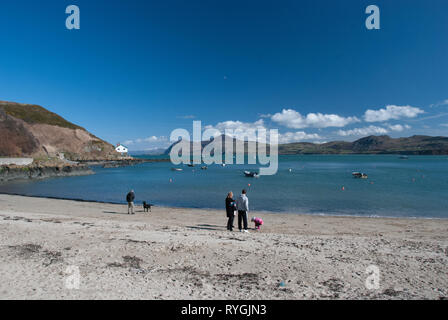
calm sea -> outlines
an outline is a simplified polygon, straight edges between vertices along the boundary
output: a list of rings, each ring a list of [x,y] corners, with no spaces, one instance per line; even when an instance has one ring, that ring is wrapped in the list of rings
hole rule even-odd
[[[257,169],[255,165],[229,165],[225,167],[215,165],[209,166],[208,170],[201,170],[199,166],[192,168],[184,166],[181,172],[171,171],[172,163],[148,163],[131,167],[115,168],[94,168],[96,175],[88,176],[59,178],[37,181],[24,181],[0,184],[0,193],[10,193],[28,195],[124,203],[126,194],[131,188],[135,190],[137,203],[145,200],[155,205],[200,208],[223,208],[227,192],[232,190],[236,196],[243,188],[247,189],[251,210],[296,213],[334,215],[379,216],[436,218],[448,218],[448,156],[410,156],[408,160],[403,160],[395,155],[296,155],[292,156],[280,156],[278,173],[273,176],[263,176],[259,178],[246,178],[242,171]],[[354,179],[351,174],[354,170],[368,174],[369,179]]]

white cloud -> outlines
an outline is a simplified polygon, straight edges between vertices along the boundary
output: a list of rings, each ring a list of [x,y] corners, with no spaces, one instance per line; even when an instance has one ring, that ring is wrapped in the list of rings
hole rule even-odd
[[[344,117],[334,114],[310,113],[305,116],[303,116],[298,112],[292,109],[283,109],[281,113],[277,113],[272,116],[271,120],[281,125],[285,126],[289,128],[300,129],[310,127],[318,128],[337,127],[343,127],[351,123],[357,122],[361,121],[355,117]]]
[[[160,137],[154,136],[148,136],[150,137],[142,138],[138,138],[131,142],[134,143],[141,143],[158,142],[167,141],[167,138],[164,136],[158,136]]]
[[[130,140],[126,140],[123,144],[126,145],[130,145],[134,144],[134,141]]]
[[[369,127],[360,128],[356,128],[349,130],[340,130],[336,133],[340,136],[364,136],[380,134],[387,134],[388,130],[382,127],[373,126],[369,126]]]
[[[430,108],[442,106],[448,105],[448,99],[446,99],[444,100],[434,104],[429,105]]]
[[[279,137],[278,139],[280,144],[288,143],[305,141],[306,140],[319,140],[323,138],[317,134],[307,134],[306,132],[302,131],[298,131],[296,132],[288,132],[281,134],[279,132]]]
[[[232,130],[236,134],[234,135],[243,134],[251,130],[267,129],[266,128],[263,119],[254,122],[228,121],[221,122],[215,125],[216,126],[209,125],[204,127],[205,130],[210,129],[215,129],[219,130],[222,134],[226,134],[226,130]]]
[[[269,130],[265,126],[263,119],[253,122],[229,121],[221,122],[214,126],[206,126],[205,129],[215,129],[219,130],[223,135],[226,129],[233,130],[233,135],[229,131],[228,133],[229,135],[238,138],[236,139],[254,140],[257,138],[262,140],[268,138],[269,141]],[[303,131],[294,132],[278,133],[278,142],[281,144],[285,143],[298,142],[306,140],[319,140],[323,138],[318,134],[309,134]],[[266,130],[267,137],[263,135],[259,132],[254,132],[254,130],[259,130],[261,129]],[[251,136],[252,133],[258,136]]]
[[[185,115],[183,116],[178,116],[178,118],[185,119],[193,119],[197,117],[194,115]]]
[[[143,138],[139,138],[132,140],[127,140],[122,144],[130,146],[133,145],[144,145],[149,143],[150,144],[158,144],[168,142],[168,141],[167,137],[163,136],[148,136],[150,137]]]
[[[365,122],[381,122],[391,120],[397,120],[403,118],[413,118],[424,112],[422,109],[416,107],[408,106],[403,106],[389,105],[384,108],[377,110],[372,110],[370,109],[365,112],[364,116]]]
[[[406,125],[397,124],[395,125],[388,125],[389,129],[392,131],[400,132],[411,128],[411,126],[410,126],[406,124]]]
[[[249,122],[233,121],[231,120],[218,123],[214,126],[210,125],[204,127],[205,130],[214,129],[219,130],[221,134],[225,134],[232,137],[243,140],[248,140],[252,141],[257,139],[257,132],[255,131],[262,129],[267,130],[264,123],[263,119],[253,122]]]
[[[168,139],[164,136],[158,136],[160,137],[155,136],[151,136],[146,138],[142,141],[147,142],[156,142],[165,141]]]

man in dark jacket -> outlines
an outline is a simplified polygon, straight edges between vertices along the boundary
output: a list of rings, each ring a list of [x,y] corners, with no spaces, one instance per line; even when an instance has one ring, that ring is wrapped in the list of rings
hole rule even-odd
[[[233,198],[233,193],[231,192],[229,192],[227,196],[225,201],[226,209],[226,214],[228,218],[227,229],[227,230],[232,231],[233,229],[233,224],[236,208],[235,200]]]
[[[128,214],[135,214],[134,209],[134,203],[135,195],[134,190],[132,190],[127,194],[126,199],[128,203]]]

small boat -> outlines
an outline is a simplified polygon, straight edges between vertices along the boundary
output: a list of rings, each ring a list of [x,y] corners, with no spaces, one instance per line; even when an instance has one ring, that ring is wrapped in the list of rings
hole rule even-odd
[[[408,156],[402,155],[404,156],[400,156],[399,159],[403,160],[407,160],[410,158]]]
[[[224,167],[227,165],[224,163],[222,163],[221,166]]]
[[[206,170],[209,168],[206,166],[202,166],[201,168],[202,170]]]
[[[183,171],[183,169],[181,168],[174,168],[174,167],[170,169],[173,171]]]
[[[244,171],[245,176],[248,177],[259,177],[258,173],[256,172],[254,172]]]
[[[355,178],[367,179],[368,177],[368,175],[364,173],[357,172],[353,172],[352,175]]]

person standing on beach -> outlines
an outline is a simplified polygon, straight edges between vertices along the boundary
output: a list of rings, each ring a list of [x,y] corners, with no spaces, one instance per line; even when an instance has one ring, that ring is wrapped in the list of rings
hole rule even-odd
[[[226,207],[226,214],[228,218],[227,229],[227,230],[232,231],[233,231],[233,225],[236,208],[235,200],[233,198],[233,193],[231,192],[229,192],[227,196],[225,201]]]
[[[128,203],[128,214],[135,214],[134,209],[134,203],[135,195],[134,190],[132,190],[127,194],[126,199]]]
[[[249,210],[249,201],[247,195],[246,197],[247,192],[244,188],[241,195],[237,198],[236,202],[238,213],[238,225],[240,232],[245,231],[243,232],[248,232],[248,222],[247,213]],[[243,230],[242,226],[243,227],[242,223],[244,223],[244,230]]]

